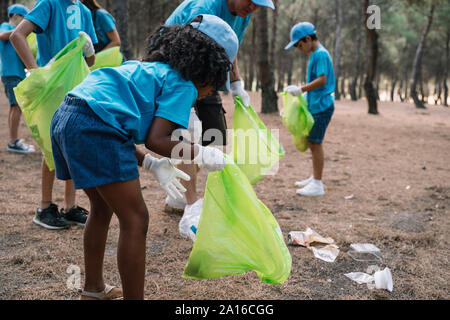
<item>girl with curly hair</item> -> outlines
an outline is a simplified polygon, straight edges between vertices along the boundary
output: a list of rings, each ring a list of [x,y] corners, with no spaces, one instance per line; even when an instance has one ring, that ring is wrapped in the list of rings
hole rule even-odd
[[[139,178],[138,165],[152,172],[164,190],[175,197],[180,198],[185,190],[177,178],[189,180],[189,176],[174,167],[168,158],[157,158],[136,150],[135,144],[145,144],[146,148],[164,157],[172,157],[174,149],[181,150],[176,156],[181,159],[192,160],[208,171],[222,170],[225,165],[224,154],[218,149],[171,140],[172,132],[180,127],[187,128],[191,107],[197,99],[207,95],[224,84],[238,49],[238,38],[226,22],[212,15],[202,15],[189,24],[160,27],[148,40],[148,52],[143,61],[129,61],[117,68],[102,68],[93,72],[79,85],[71,91],[53,117],[51,128],[52,147],[57,178],[62,180],[73,179],[75,188],[84,190],[90,201],[91,210],[84,230],[85,284],[80,299],[113,299],[121,296],[125,299],[144,299],[146,236],[148,225],[148,212],[142,196]],[[120,227],[117,260],[123,289],[105,285],[103,278],[103,261],[108,229],[113,212],[117,215]]]

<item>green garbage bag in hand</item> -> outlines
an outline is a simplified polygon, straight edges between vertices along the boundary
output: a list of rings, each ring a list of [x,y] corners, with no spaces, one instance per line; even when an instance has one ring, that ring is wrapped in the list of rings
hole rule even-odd
[[[24,116],[25,121],[31,132],[34,139],[41,149],[47,165],[50,170],[54,170],[54,165],[51,146],[50,131],[50,126],[52,118],[54,114],[64,99],[66,94],[82,81],[90,72],[82,53],[82,49],[87,39],[83,37],[79,37],[71,42],[65,47],[44,67],[32,70],[31,74],[17,86],[14,90],[16,98]]]
[[[284,106],[284,109],[282,115],[282,122],[288,130],[293,136],[294,143],[297,149],[303,153],[308,149],[308,143],[307,139],[314,124],[314,119],[308,109],[306,99],[301,95],[295,97],[286,92],[281,93]]]
[[[235,165],[231,157],[227,156],[227,166],[221,171],[213,172],[208,175],[202,212],[192,250],[186,267],[183,274],[183,278],[202,279],[216,278],[234,274],[241,274],[249,270],[254,270],[262,281],[273,284],[281,284],[285,282],[290,274],[292,259],[283,239],[281,231],[277,222],[270,211],[257,197],[245,174]]]
[[[37,38],[35,33],[33,32],[29,34],[26,39],[29,47],[34,57],[35,58],[36,58],[38,50]]]
[[[233,119],[232,154],[231,156],[234,160],[234,163],[244,172],[252,185],[262,179],[267,172],[283,157],[285,153],[283,148],[279,142],[268,129],[251,106],[246,107],[240,97],[235,97],[235,107]]]
[[[123,57],[119,46],[117,46],[102,51],[96,54],[96,57],[94,65],[90,67],[90,70],[93,71],[100,68],[107,67],[116,67],[121,65],[122,63]]]

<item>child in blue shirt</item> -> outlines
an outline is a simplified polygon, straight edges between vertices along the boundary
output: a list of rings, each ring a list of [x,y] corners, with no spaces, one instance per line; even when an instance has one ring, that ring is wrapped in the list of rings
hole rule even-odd
[[[81,2],[91,10],[94,25],[98,41],[98,43],[94,46],[96,53],[113,47],[121,45],[120,37],[117,31],[115,24],[115,19],[104,9],[98,4],[96,0],[81,0]]]
[[[165,157],[190,160],[209,171],[221,170],[225,165],[225,158],[220,150],[173,139],[172,135],[177,128],[187,128],[191,108],[197,99],[212,93],[212,91],[224,85],[238,49],[238,41],[234,32],[223,20],[211,15],[200,15],[191,24],[160,27],[148,40],[148,54],[142,61],[129,61],[116,68],[101,68],[88,75],[84,81],[70,92],[56,112],[51,123],[52,147],[57,179],[73,179],[75,188],[84,190],[89,197],[91,210],[86,224],[84,236],[85,270],[86,279],[82,299],[109,299],[117,297],[118,293],[103,283],[103,259],[109,225],[113,212],[118,216],[120,227],[120,234],[118,248],[118,265],[122,283],[124,299],[144,299],[146,236],[148,225],[148,211],[142,196],[139,177],[138,165],[152,172],[164,190],[177,200],[185,190],[177,178],[188,180],[189,176],[174,167],[168,158],[157,158],[136,150],[135,144],[145,144],[146,148]]]
[[[8,7],[9,22],[5,22],[0,25],[0,58],[1,56],[0,72],[1,78],[10,106],[8,121],[10,139],[8,143],[7,150],[11,152],[26,154],[34,152],[34,146],[23,143],[23,139],[18,139],[18,131],[21,115],[21,110],[18,105],[13,89],[25,78],[25,67],[16,52],[9,39],[14,29],[23,19],[29,11],[25,6],[18,4]]]
[[[28,70],[44,66],[62,49],[71,41],[75,39],[82,33],[89,39],[83,49],[88,66],[94,65],[95,59],[95,52],[93,46],[97,41],[90,11],[78,0],[39,0],[32,10],[18,26],[11,36],[11,41]],[[57,205],[52,202],[52,193],[55,175],[54,171],[50,171],[43,158],[42,163],[42,197],[40,205],[37,209],[33,222],[48,229],[64,229],[73,224],[84,226],[87,218],[87,210],[75,205],[76,195],[72,181],[66,181],[65,188],[64,207],[59,211]],[[38,50],[37,59],[35,60],[25,38],[33,31],[37,34]]]
[[[308,138],[308,145],[312,154],[313,176],[303,181],[296,182],[295,186],[303,188],[296,190],[297,194],[305,196],[320,196],[324,194],[324,187],[322,181],[322,177],[324,165],[324,152],[322,144],[326,130],[331,120],[334,110],[334,100],[335,80],[332,60],[328,52],[323,45],[321,45],[317,37],[315,28],[310,22],[302,22],[295,25],[291,30],[291,42],[286,46],[286,50],[296,47],[300,52],[310,55],[307,77],[307,84],[303,86],[298,86],[294,85],[288,86],[285,90],[295,96],[307,92],[308,109],[314,118],[315,122]]]
[[[240,44],[243,39],[245,31],[249,24],[252,14],[262,6],[275,10],[272,0],[184,0],[174,11],[165,22],[165,25],[183,24],[188,23],[196,16],[200,14],[207,14],[214,15],[222,19],[228,23],[236,34]],[[192,136],[196,135],[191,133],[197,130],[202,131],[201,138],[201,143],[205,146],[212,144],[221,146],[226,145],[227,131],[227,126],[221,97],[217,91],[211,95],[203,99],[197,101],[194,107],[195,111],[192,116],[193,121],[190,121],[189,129]],[[180,201],[176,201],[169,196],[166,199],[165,212],[182,211],[187,215],[198,215],[192,212],[203,209],[200,204],[203,199],[199,199],[196,192],[196,186],[197,168],[191,164],[182,164],[178,167],[189,174],[192,179],[188,182],[182,182],[187,189],[186,198]],[[245,106],[250,105],[250,98],[248,93],[243,89],[238,67],[238,61],[235,59],[229,78],[230,85],[227,91],[231,88],[232,95],[241,97]],[[197,129],[194,125],[197,124]]]

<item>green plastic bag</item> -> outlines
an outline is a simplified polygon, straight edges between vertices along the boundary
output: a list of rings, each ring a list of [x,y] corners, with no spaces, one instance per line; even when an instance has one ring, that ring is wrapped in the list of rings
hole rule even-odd
[[[79,37],[71,42],[65,47],[44,67],[33,70],[30,76],[21,82],[14,90],[16,98],[33,137],[41,149],[47,165],[50,170],[54,170],[54,165],[51,146],[50,131],[50,126],[52,118],[54,114],[64,99],[66,94],[77,85],[89,74],[89,70],[82,53],[82,49],[87,39],[83,37]]]
[[[102,51],[96,54],[95,64],[89,68],[91,69],[89,70],[93,71],[100,68],[107,67],[116,67],[121,65],[122,63],[123,57],[119,46],[117,46]]]
[[[245,174],[232,161],[231,157],[227,156],[227,166],[221,171],[209,173],[207,180],[203,208],[192,250],[186,267],[183,274],[183,278],[202,279],[216,278],[234,274],[241,274],[249,270],[254,270],[262,281],[273,284],[281,284],[286,281],[290,273],[292,261],[289,251],[285,244],[279,225],[268,208],[259,200]]]
[[[314,119],[308,109],[306,100],[301,94],[297,98],[286,92],[281,93],[284,106],[282,117],[282,122],[288,130],[293,136],[294,143],[297,149],[303,153],[308,149],[308,143],[307,139],[314,124]]]
[[[235,107],[233,119],[232,157],[237,165],[246,175],[252,185],[259,181],[285,154],[283,147],[267,128],[251,106],[245,107],[240,97],[235,97]]]
[[[29,47],[34,57],[35,58],[36,58],[38,50],[37,38],[35,33],[33,32],[29,34],[26,39]]]

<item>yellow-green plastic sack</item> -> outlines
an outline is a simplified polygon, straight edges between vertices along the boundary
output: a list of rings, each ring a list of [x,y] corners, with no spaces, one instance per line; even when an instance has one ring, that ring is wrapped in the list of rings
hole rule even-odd
[[[36,58],[38,50],[37,38],[35,33],[33,32],[29,34],[26,39],[29,47],[34,57],[35,58]]]
[[[237,165],[246,175],[252,186],[257,182],[283,157],[285,153],[283,148],[279,142],[268,129],[251,106],[245,107],[240,97],[235,97],[235,107],[233,119],[232,157]]]
[[[306,99],[301,95],[295,97],[286,92],[281,93],[284,106],[282,117],[282,121],[285,126],[293,136],[294,143],[297,149],[303,153],[308,149],[308,143],[307,139],[314,124],[314,119],[308,109]]]
[[[94,65],[90,67],[90,70],[93,71],[100,68],[107,67],[116,67],[121,65],[122,63],[123,57],[119,46],[117,46],[102,51],[96,54],[96,57]]]
[[[16,98],[33,137],[41,149],[47,165],[50,170],[54,170],[54,165],[51,146],[50,133],[50,126],[53,115],[63,101],[66,94],[77,85],[89,74],[89,70],[82,53],[82,48],[86,42],[86,38],[80,37],[71,42],[65,47],[44,67],[32,70],[31,75],[21,82],[14,90]]]
[[[192,250],[186,267],[183,274],[183,278],[202,279],[218,278],[223,276],[241,274],[249,270],[254,270],[262,281],[273,284],[281,284],[286,281],[290,273],[292,261],[289,251],[285,244],[281,231],[277,222],[270,211],[257,197],[245,174],[232,161],[231,157],[227,157],[227,166],[221,171],[213,172],[208,175],[202,212]]]

